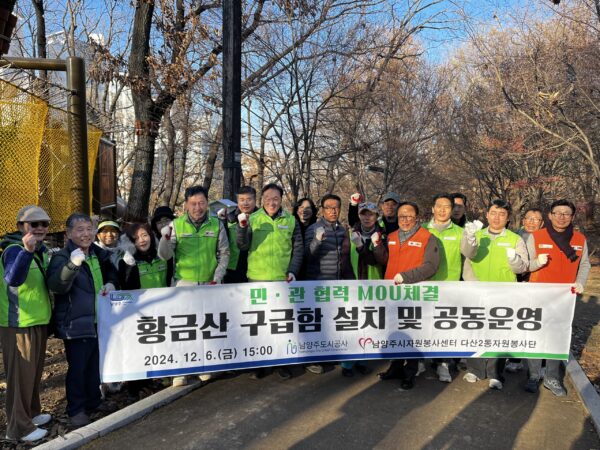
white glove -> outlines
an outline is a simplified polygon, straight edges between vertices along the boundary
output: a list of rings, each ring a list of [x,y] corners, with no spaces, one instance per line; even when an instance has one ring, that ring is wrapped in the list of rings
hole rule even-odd
[[[358,248],[360,248],[363,246],[363,242],[362,237],[360,233],[356,231],[353,231],[351,234],[350,239],[354,245]]]
[[[222,208],[217,211],[217,217],[221,220],[226,220],[227,216],[227,212],[226,208]]]
[[[136,262],[134,256],[128,251],[126,251],[123,256],[123,258],[122,258],[125,263],[130,266],[135,266],[136,264]]]
[[[584,290],[584,286],[580,283],[576,283],[572,285],[572,292],[573,290],[575,294],[582,294]]]
[[[516,258],[516,250],[513,248],[507,248],[506,251],[506,255],[508,260],[510,261],[514,261]]]
[[[539,265],[542,266],[546,265],[547,264],[549,259],[549,255],[547,254],[539,254],[536,259]]]
[[[378,232],[374,232],[371,236],[371,240],[373,244],[374,247],[377,247],[381,242],[381,233],[377,231]]]
[[[464,228],[467,234],[470,235],[474,235],[475,233],[483,228],[483,224],[480,220],[475,220],[475,221],[467,223]]]
[[[238,222],[241,228],[245,228],[248,226],[248,222],[249,218],[248,214],[244,213],[240,213],[237,218],[238,220]]]
[[[102,286],[100,290],[100,294],[101,296],[105,296],[116,289],[114,285],[111,283],[106,283],[106,284]]]
[[[394,281],[395,285],[399,285],[403,283],[403,278],[401,274],[399,273],[397,273],[394,277]]]
[[[315,237],[318,241],[322,241],[324,238],[325,233],[325,229],[322,227],[318,227],[315,231]]]
[[[30,253],[34,253],[37,242],[36,238],[33,233],[29,232],[23,236],[22,239],[23,245],[26,251]]]
[[[296,280],[296,276],[292,273],[291,272],[287,274],[287,280],[286,280],[288,283],[297,281]]]
[[[161,236],[167,240],[170,240],[172,235],[172,226],[167,225],[161,229]]]
[[[70,253],[70,260],[74,265],[79,267],[86,258],[86,256],[84,252],[79,248],[77,248],[77,249]]]
[[[363,201],[363,198],[361,194],[357,192],[357,193],[352,194],[350,198],[350,204],[354,206],[356,206]]]

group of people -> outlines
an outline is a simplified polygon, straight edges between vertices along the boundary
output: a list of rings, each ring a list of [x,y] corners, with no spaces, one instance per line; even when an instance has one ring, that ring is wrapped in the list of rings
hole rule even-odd
[[[447,281],[513,281],[571,283],[576,293],[582,293],[590,268],[585,237],[573,227],[575,207],[569,200],[554,201],[546,215],[539,209],[528,209],[516,234],[507,228],[512,212],[509,202],[494,199],[486,212],[487,225],[466,221],[466,197],[460,193],[435,195],[429,221],[421,223],[419,206],[391,192],[385,195],[380,206],[364,200],[358,192],[349,198],[347,226],[339,219],[343,200],[333,193],[321,197],[318,208],[310,198],[299,199],[291,213],[283,208],[283,187],[270,183],[262,188],[260,209],[254,187],[241,187],[234,212],[223,208],[215,215],[210,214],[208,193],[202,186],[187,187],[184,197],[184,213],[177,218],[168,207],[158,207],[150,222],[129,224],[123,233],[118,223],[108,219],[95,226],[90,216],[74,213],[66,220],[66,246],[49,259],[44,243],[51,218],[42,208],[30,205],[20,209],[16,219],[18,232],[7,235],[1,245],[0,336],[7,379],[7,438],[31,442],[43,438],[48,432],[41,427],[52,419],[41,411],[39,394],[48,330],[64,341],[68,370],[66,378],[67,411],[73,427],[90,423],[90,414],[106,407],[100,392],[99,356],[96,326],[96,303],[113,290],[232,283],[308,280],[385,279],[401,284],[430,280]],[[502,389],[505,359],[467,359],[467,383],[487,379],[491,389]],[[379,375],[382,380],[399,379],[403,389],[412,389],[421,364],[417,359],[393,360],[387,370]],[[565,395],[559,363],[547,360],[543,385],[557,395]],[[529,378],[525,390],[536,393],[541,379],[542,360],[527,360]],[[342,375],[348,377],[371,372],[364,361],[342,362]],[[453,360],[436,360],[438,378],[444,382],[452,381]],[[292,377],[289,367],[276,367],[275,372],[284,379]],[[323,365],[309,364],[305,369],[313,373],[323,373]],[[190,377],[173,377],[173,385],[185,385]],[[267,372],[261,368],[250,373],[252,378],[262,378]],[[518,369],[524,362],[511,360],[506,369]],[[132,382],[128,389],[138,389],[141,382]],[[216,374],[201,374],[201,380],[208,380]]]

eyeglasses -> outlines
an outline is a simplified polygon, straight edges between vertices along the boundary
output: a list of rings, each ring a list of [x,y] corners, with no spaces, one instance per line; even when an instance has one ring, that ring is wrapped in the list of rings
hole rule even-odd
[[[43,228],[48,228],[49,226],[49,222],[47,221],[37,221],[33,222],[28,222],[31,227],[34,228],[42,227]]]
[[[550,213],[556,217],[561,218],[569,218],[573,216],[573,215],[574,214],[570,213],[552,212]]]
[[[417,216],[398,216],[398,220],[401,221],[411,221],[417,218],[415,217]]]

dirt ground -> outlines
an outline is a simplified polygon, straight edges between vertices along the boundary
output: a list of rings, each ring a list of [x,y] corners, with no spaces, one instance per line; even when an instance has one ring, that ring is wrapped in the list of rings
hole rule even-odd
[[[571,346],[573,352],[596,389],[600,394],[600,264],[594,264],[590,278],[586,286],[586,292],[576,305]],[[44,441],[49,441],[59,435],[63,435],[71,430],[68,425],[68,419],[65,412],[66,402],[64,386],[64,379],[67,368],[62,341],[51,337],[48,341],[48,346],[46,354],[46,365],[42,378],[42,391],[41,398],[43,410],[53,415],[54,419],[51,423],[50,432]],[[0,445],[2,449],[27,449],[34,446],[16,443],[5,439],[6,431],[6,418],[4,408],[6,389],[6,380],[3,366],[0,357]],[[137,400],[128,396],[127,391],[107,396],[107,401],[116,409],[120,409]],[[162,388],[158,382],[151,387],[146,389],[139,394],[141,398],[156,392]],[[91,418],[98,419],[103,415],[99,414]]]

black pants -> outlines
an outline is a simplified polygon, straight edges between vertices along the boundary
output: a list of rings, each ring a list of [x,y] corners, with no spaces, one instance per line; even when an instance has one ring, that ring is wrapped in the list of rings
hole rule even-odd
[[[66,380],[67,414],[71,417],[81,412],[92,411],[101,403],[99,364],[99,351],[97,338],[83,338],[79,339],[64,340],[64,343],[68,365]]]
[[[403,380],[410,380],[414,378],[418,370],[418,359],[397,359],[391,361],[391,366],[387,369],[392,371],[397,374],[397,377]]]

